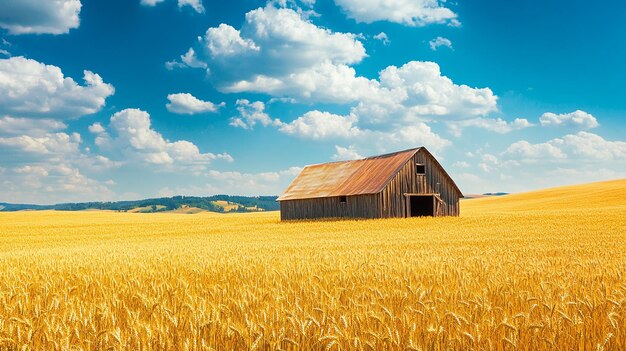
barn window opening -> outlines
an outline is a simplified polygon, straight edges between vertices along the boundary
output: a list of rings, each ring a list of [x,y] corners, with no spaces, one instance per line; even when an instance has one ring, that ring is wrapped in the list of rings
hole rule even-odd
[[[339,202],[342,203],[347,203],[347,197],[345,196],[340,196],[339,198]]]
[[[416,174],[419,175],[424,175],[425,173],[425,165],[423,164],[416,164]]]

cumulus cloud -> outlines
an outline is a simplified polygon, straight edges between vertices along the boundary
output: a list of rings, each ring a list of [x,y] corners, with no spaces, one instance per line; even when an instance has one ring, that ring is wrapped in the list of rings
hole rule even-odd
[[[68,33],[70,29],[78,28],[80,21],[79,16],[82,5],[80,0],[4,0],[0,2],[0,27],[7,29],[9,33],[14,35],[25,34],[63,34]]]
[[[453,26],[461,25],[457,19],[457,14],[442,5],[446,2],[435,0],[335,0],[335,3],[343,9],[349,18],[355,19],[358,22],[370,23],[378,21],[387,21],[402,24],[408,26],[423,26],[435,23],[446,23]]]
[[[89,126],[88,129],[91,133],[97,134],[104,133],[105,131],[105,129],[100,123],[96,122]]]
[[[344,140],[352,142],[351,148],[356,152],[357,148],[373,154],[393,150],[399,148],[408,148],[423,145],[428,147],[436,152],[450,145],[449,141],[434,133],[428,125],[422,122],[417,122],[407,125],[391,125],[383,129],[374,129],[362,128],[358,126],[358,116],[352,113],[347,115],[340,115],[314,110],[308,112],[288,123],[276,119],[272,124],[281,132],[301,139],[324,140]]]
[[[452,43],[449,39],[439,36],[438,37],[429,41],[429,45],[431,49],[431,50],[435,51],[440,47],[446,47],[453,50]]]
[[[85,85],[81,86],[69,77],[65,77],[60,68],[52,65],[46,65],[37,61],[18,56],[0,60],[0,113],[14,117],[72,119],[97,112],[105,105],[105,99],[114,93],[113,86],[104,82],[98,74],[85,70],[84,77]]]
[[[551,159],[572,159],[592,161],[596,160],[605,161],[617,160],[618,161],[626,161],[626,142],[622,141],[609,141],[596,134],[582,131],[575,134],[568,134],[561,138],[556,138],[543,143],[539,143],[533,144],[524,140],[513,143],[507,148],[503,154],[508,157],[515,158],[527,161]]]
[[[553,158],[562,159],[567,157],[565,153],[560,149],[563,142],[562,139],[555,139],[548,142],[533,144],[527,141],[523,140],[513,143],[505,150],[504,155],[522,158],[540,159],[545,158]]]
[[[5,135],[20,135],[39,136],[44,135],[50,132],[59,131],[64,129],[67,127],[63,122],[52,119],[41,119],[15,118],[7,116],[0,118],[0,136]]]
[[[362,78],[355,78],[355,71],[347,65],[360,62],[366,55],[363,45],[353,33],[338,33],[316,26],[300,13],[288,8],[277,8],[271,4],[248,12],[244,23],[240,29],[224,24],[208,29],[205,35],[200,38],[197,49],[191,48],[185,56],[191,56],[188,66],[209,68],[211,72],[210,78],[221,92],[257,92],[270,94],[276,96],[294,96],[304,100],[351,101],[356,97],[347,90],[357,88],[356,85],[370,85],[369,80]],[[187,61],[181,56],[182,62],[166,64],[172,68]],[[344,83],[340,88],[333,88],[339,83]],[[335,89],[331,92],[326,92],[326,88]]]
[[[626,141],[618,140],[608,140],[599,135],[584,131],[575,133],[541,142],[530,142],[526,140],[521,140],[513,143],[500,153],[489,153],[479,148],[472,155],[472,161],[476,163],[476,168],[482,172],[482,176],[474,179],[458,175],[459,185],[465,187],[471,187],[473,192],[485,192],[504,191],[508,192],[523,191],[547,187],[626,177]]]
[[[350,138],[359,136],[363,132],[355,126],[357,119],[355,115],[342,116],[315,110],[310,111],[293,121],[287,124],[283,124],[279,129],[282,133],[298,136],[302,138],[318,139],[339,138]]]
[[[390,66],[381,71],[379,77],[380,84],[377,90],[382,93],[364,96],[354,111],[362,118],[371,123],[387,123],[391,120],[405,123],[418,121],[437,120],[459,120],[482,116],[497,110],[497,98],[489,88],[473,88],[466,85],[455,84],[452,80],[441,74],[439,65],[433,62],[411,61],[400,67]]]
[[[335,146],[336,152],[332,157],[333,160],[341,161],[346,160],[352,160],[364,158],[357,151],[355,146],[351,145],[347,147],[342,147],[337,145]]]
[[[478,117],[497,110],[497,98],[489,88],[473,88],[466,85],[455,84],[451,79],[441,74],[439,66],[432,62],[411,61],[400,67],[390,66],[381,71],[378,80],[372,80],[362,77],[357,77],[354,69],[348,66],[326,63],[299,74],[292,74],[287,84],[279,79],[258,77],[255,82],[239,82],[234,91],[254,91],[270,93],[275,96],[291,96],[318,101],[341,102],[360,101],[352,112],[368,123],[387,123],[394,121],[401,123],[433,120],[442,118],[458,120]]]
[[[119,164],[101,155],[91,153],[89,148],[81,148],[82,139],[79,133],[46,133],[34,134],[33,129],[27,128],[30,134],[25,134],[13,136],[0,137],[0,164],[10,165],[17,169],[21,167],[39,167],[48,168],[63,165],[90,172],[98,172],[119,166]]]
[[[189,114],[189,115],[202,113],[215,112],[221,107],[225,106],[225,103],[215,104],[211,102],[201,100],[188,93],[178,93],[174,94],[170,94],[166,97],[170,102],[165,105],[168,111],[179,114]]]
[[[265,111],[265,105],[262,101],[251,102],[246,99],[238,99],[236,102],[237,109],[239,112],[239,116],[232,117],[230,121],[230,126],[239,127],[245,129],[252,129],[258,122],[263,126],[281,126],[282,122],[278,119],[272,119]]]
[[[489,118],[480,118],[476,118],[460,121],[448,122],[448,126],[450,133],[457,137],[461,137],[463,129],[470,127],[480,128],[483,129],[501,134],[508,133],[515,130],[520,130],[534,126],[534,124],[530,123],[527,119],[517,118],[510,122],[504,120],[500,118],[493,119]]]
[[[108,132],[92,125],[94,130],[98,135],[95,142],[100,148],[110,152],[118,150],[124,155],[126,160],[154,165],[169,166],[175,165],[183,167],[190,167],[196,170],[201,170],[213,160],[220,159],[232,162],[233,158],[227,153],[218,154],[208,153],[201,153],[196,145],[188,141],[183,140],[171,142],[165,138],[151,127],[150,115],[146,112],[138,109],[126,109],[114,114],[109,121],[113,136]],[[166,166],[165,170],[172,170]]]
[[[178,7],[181,8],[185,6],[189,6],[190,7],[198,13],[204,13],[205,9],[203,5],[202,0],[178,0],[177,3],[178,3]],[[140,2],[142,5],[152,7],[156,5],[165,1],[166,0],[141,0]]]
[[[211,72],[206,68],[208,67],[207,63],[203,62],[204,61],[199,60],[193,48],[189,48],[187,52],[183,55],[180,55],[180,61],[175,60],[167,61],[165,64],[166,69],[171,70],[178,68],[199,68],[207,70],[207,73]]]
[[[203,5],[201,0],[178,0],[178,7],[181,8],[185,6],[189,6],[190,7],[198,13],[204,13],[205,9]]]
[[[412,119],[446,115],[461,119],[470,116],[479,116],[496,109],[496,96],[487,88],[471,88],[466,85],[459,85],[442,75],[437,63],[412,61],[400,67],[391,66],[381,71],[378,80],[359,76],[351,65],[361,62],[367,54],[357,34],[333,32],[317,26],[300,13],[288,8],[276,8],[271,2],[266,7],[247,12],[245,23],[238,29],[226,24],[208,29],[195,48],[190,48],[180,61],[173,61],[165,65],[172,68],[182,65],[210,70],[210,79],[221,92],[232,93],[251,92],[268,94],[277,98],[284,98],[302,102],[362,103],[359,114],[389,116],[389,111]],[[375,36],[383,41],[386,34],[382,33]]]
[[[333,140],[350,141],[352,150],[356,152],[357,148],[372,154],[393,150],[399,148],[408,148],[423,145],[436,152],[450,145],[450,141],[443,138],[434,132],[426,123],[413,121],[409,124],[387,124],[383,126],[372,126],[378,128],[359,128],[359,116],[353,113],[341,115],[315,110],[309,111],[289,122],[282,121],[278,118],[274,119],[265,111],[265,104],[259,101],[252,103],[247,100],[241,100],[237,101],[240,117],[231,118],[231,126],[251,129],[256,123],[274,127],[283,133],[301,139],[306,139],[322,141]]]
[[[0,148],[8,159],[4,162],[14,161],[21,162],[23,158],[30,158],[34,157],[38,159],[56,157],[60,159],[72,154],[78,154],[81,141],[81,136],[77,133],[68,134],[66,133],[50,133],[41,136],[19,135],[20,136],[4,137],[0,138]]]
[[[274,77],[262,75],[255,76],[252,80],[241,80],[222,90],[226,92],[251,92],[264,93],[279,97],[285,97],[305,102],[349,103],[366,97],[377,98],[388,93],[377,88],[379,84],[374,80],[358,76],[352,67],[345,65],[338,65],[328,62],[324,62],[304,70],[285,77]]]
[[[303,168],[294,166],[280,171],[272,172],[249,173],[234,171],[227,171],[227,172],[212,170],[207,172],[206,176],[214,186],[219,186],[221,192],[228,190],[230,194],[251,195],[257,195],[278,194],[282,192],[286,187],[300,172]]]
[[[386,33],[385,32],[381,32],[373,36],[374,39],[379,40],[385,45],[389,45],[390,43],[390,41]]]
[[[431,128],[425,123],[420,122],[402,127],[398,127],[394,130],[390,132],[378,131],[373,133],[374,140],[363,139],[364,148],[369,148],[370,143],[376,146],[378,151],[393,151],[393,150],[410,148],[418,146],[425,146],[434,153],[438,153],[445,148],[451,145],[450,141],[433,132]]]
[[[105,183],[93,179],[84,174],[77,168],[68,164],[60,163],[58,164],[42,164],[18,166],[8,170],[3,176],[2,188],[0,186],[0,196],[2,200],[18,203],[30,203],[47,204],[84,201],[88,199],[92,201],[109,201],[114,198],[114,194]]]
[[[191,185],[168,187],[162,189],[158,192],[163,196],[183,195],[204,196],[219,194],[227,194],[248,196],[271,195],[280,194],[288,185],[300,172],[303,168],[294,166],[283,170],[268,172],[251,173],[236,171],[226,171],[210,170],[204,173],[203,186]]]
[[[599,125],[596,118],[592,115],[584,111],[578,110],[570,113],[562,114],[556,114],[551,112],[547,112],[543,114],[540,118],[540,124],[543,126],[573,126],[578,127],[584,129],[591,129],[596,127]]]
[[[217,27],[208,29],[205,38],[208,51],[212,58],[222,58],[254,52],[257,52],[261,49],[250,39],[246,39],[242,38],[239,31],[232,26],[222,23]]]

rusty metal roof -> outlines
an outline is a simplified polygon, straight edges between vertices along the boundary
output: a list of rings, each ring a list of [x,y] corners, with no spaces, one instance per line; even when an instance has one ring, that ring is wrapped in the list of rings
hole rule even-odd
[[[404,165],[420,148],[415,148],[408,150],[377,156],[357,160],[336,162],[306,166],[280,197],[276,201],[339,196],[374,194],[380,192],[391,180]]]

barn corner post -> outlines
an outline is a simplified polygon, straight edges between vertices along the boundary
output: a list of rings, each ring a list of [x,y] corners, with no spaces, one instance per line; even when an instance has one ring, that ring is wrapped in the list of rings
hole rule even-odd
[[[379,218],[425,216],[459,216],[459,199],[463,195],[452,179],[430,152],[424,146],[402,151],[355,160],[335,162],[306,166],[277,200],[280,204],[281,220],[328,218]]]

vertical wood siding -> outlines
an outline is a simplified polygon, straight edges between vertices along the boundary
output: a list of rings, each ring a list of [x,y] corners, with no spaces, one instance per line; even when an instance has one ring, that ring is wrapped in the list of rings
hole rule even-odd
[[[432,194],[439,193],[443,203],[436,207],[437,211],[436,216],[456,216],[460,215],[459,202],[459,195],[450,179],[444,172],[442,168],[428,155],[424,152],[420,150],[401,169],[381,192],[381,217],[407,217],[409,209],[404,194]],[[416,175],[415,163],[425,164],[425,175]]]
[[[372,194],[370,195],[358,195],[346,197],[346,203],[341,203],[339,197],[333,197],[310,199],[280,201],[281,216],[281,220],[300,219],[331,218],[380,218],[380,194]]]

